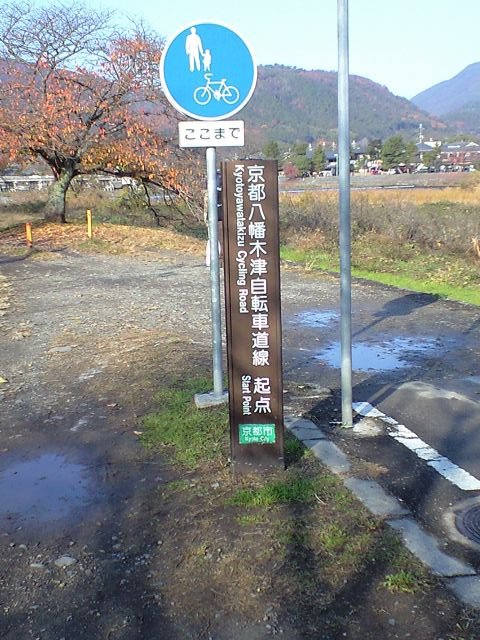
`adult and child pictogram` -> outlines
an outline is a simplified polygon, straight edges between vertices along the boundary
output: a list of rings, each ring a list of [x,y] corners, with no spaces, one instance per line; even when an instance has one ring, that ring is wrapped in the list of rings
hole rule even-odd
[[[205,105],[209,103],[212,98],[218,101],[222,100],[229,104],[234,104],[239,101],[240,95],[239,91],[235,86],[227,84],[226,77],[219,80],[213,80],[213,73],[210,72],[212,61],[212,55],[210,49],[204,49],[202,41],[197,32],[196,27],[191,27],[190,32],[186,37],[185,48],[189,63],[189,68],[190,72],[200,71],[203,65],[204,76],[206,84],[198,87],[194,90],[193,97],[196,103],[200,105]]]

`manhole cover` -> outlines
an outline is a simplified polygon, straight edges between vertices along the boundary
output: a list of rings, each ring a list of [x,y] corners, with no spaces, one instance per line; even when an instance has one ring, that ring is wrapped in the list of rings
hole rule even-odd
[[[480,502],[456,513],[455,520],[455,525],[458,531],[469,540],[479,545],[480,545]]]
[[[454,505],[444,513],[443,520],[450,538],[455,541],[478,551],[480,550],[480,495],[463,501]]]

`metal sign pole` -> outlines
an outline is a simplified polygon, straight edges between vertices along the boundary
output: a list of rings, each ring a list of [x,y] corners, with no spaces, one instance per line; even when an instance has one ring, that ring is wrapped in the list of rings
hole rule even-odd
[[[217,195],[216,156],[216,151],[215,147],[208,147],[206,151],[207,177],[208,205],[208,221],[210,256],[211,302],[212,316],[212,345],[213,367],[213,395],[221,398],[223,391],[222,343],[221,320],[220,277],[218,241],[218,218]]]
[[[195,394],[195,403],[198,408],[206,408],[228,402],[228,393],[223,391],[222,335],[221,324],[220,270],[218,227],[218,210],[216,162],[216,147],[207,147],[206,152],[208,208],[208,224],[210,267],[211,303],[212,349],[213,371],[213,392]]]
[[[342,425],[349,428],[353,425],[352,408],[352,341],[351,318],[351,242],[350,219],[350,144],[349,121],[349,45],[348,22],[348,0],[337,0],[338,32],[338,118],[339,136],[338,147],[339,181],[340,274],[341,316],[341,384],[342,406]]]
[[[208,195],[208,216],[211,288],[213,369],[214,392],[207,394],[195,394],[196,407],[206,407],[228,401],[228,395],[223,392],[222,347],[219,256],[218,247],[218,222],[216,164],[216,146],[244,146],[244,131],[243,122],[225,120],[242,109],[252,96],[256,84],[257,68],[249,48],[239,35],[224,25],[207,22],[196,22],[183,28],[167,41],[160,62],[160,75],[162,88],[168,101],[181,113],[202,123],[190,122],[179,123],[179,143],[181,147],[206,147]],[[204,50],[209,56],[202,54],[203,60],[199,56]]]

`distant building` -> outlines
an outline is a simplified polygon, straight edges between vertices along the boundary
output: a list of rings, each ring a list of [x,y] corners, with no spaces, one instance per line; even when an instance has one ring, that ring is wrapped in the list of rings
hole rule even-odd
[[[428,153],[432,151],[433,147],[423,142],[416,144],[416,156],[420,162],[423,162],[425,152],[426,153]]]
[[[50,175],[17,175],[9,174],[7,175],[0,175],[0,191],[27,191],[47,189],[54,181],[54,177]],[[89,175],[87,176],[78,176],[74,179],[76,184],[88,188],[92,188],[100,186],[104,191],[113,191],[127,187],[136,185],[136,181],[129,177],[121,177],[102,175]]]
[[[54,181],[53,176],[37,175],[0,175],[0,191],[21,191],[42,190],[48,188]]]
[[[325,170],[333,176],[337,176],[337,166],[338,154],[331,150],[326,152],[326,165]]]
[[[427,145],[430,149],[433,149],[437,147],[441,147],[442,146],[442,142],[438,140],[433,140],[431,137],[430,140],[426,141],[424,139],[423,144]]]
[[[480,145],[472,141],[470,142],[461,141],[459,142],[444,144],[441,151],[441,160],[444,165],[449,165],[461,169],[480,163]]]

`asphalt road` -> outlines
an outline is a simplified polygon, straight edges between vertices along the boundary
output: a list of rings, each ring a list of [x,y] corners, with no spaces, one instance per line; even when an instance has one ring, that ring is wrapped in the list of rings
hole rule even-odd
[[[408,428],[431,447],[480,480],[480,319],[478,308],[440,300],[433,296],[414,294],[372,285],[357,283],[353,289],[352,315],[353,399],[355,403],[366,402]],[[299,350],[296,361],[304,354],[304,363],[310,375],[326,386],[338,386],[340,319],[338,308],[328,300],[319,299],[316,304],[287,311],[284,315],[285,343],[290,354],[289,345],[295,342]]]
[[[311,408],[316,420],[352,459],[366,477],[373,478],[407,507],[423,527],[440,539],[448,552],[479,567],[480,534],[477,515],[474,510],[472,529],[474,537],[458,536],[457,514],[479,506],[470,502],[480,495],[480,379],[478,366],[480,353],[480,322],[478,308],[442,300],[429,296],[357,281],[352,285],[353,403],[362,415],[355,415],[354,425],[364,426],[366,416],[369,438],[357,429],[346,429],[332,422],[340,422],[340,321],[337,283],[332,283],[328,296],[319,289],[315,301],[299,296],[294,304],[289,303],[288,284],[284,290],[284,332],[285,376],[333,390],[333,399],[321,399]],[[332,421],[332,405],[337,409],[336,418]],[[309,287],[314,291],[314,280]]]

